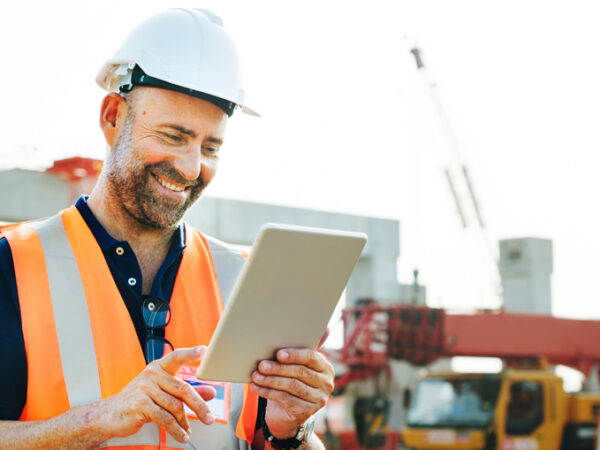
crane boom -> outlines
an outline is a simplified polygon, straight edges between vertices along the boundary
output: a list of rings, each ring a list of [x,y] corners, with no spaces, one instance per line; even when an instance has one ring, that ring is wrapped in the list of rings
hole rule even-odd
[[[600,321],[558,318],[544,315],[483,312],[472,314],[450,314],[442,309],[403,305],[374,305],[363,305],[345,309],[343,315],[345,325],[351,328],[346,334],[346,340],[341,352],[342,361],[348,365],[370,367],[386,364],[388,358],[405,360],[417,365],[426,365],[441,357],[470,356],[499,357],[506,361],[530,361],[542,358],[551,364],[562,364],[589,374],[596,365],[600,364]],[[382,333],[381,326],[374,328],[373,323],[381,323],[382,313],[387,317],[387,327],[384,331],[385,343],[381,340]]]

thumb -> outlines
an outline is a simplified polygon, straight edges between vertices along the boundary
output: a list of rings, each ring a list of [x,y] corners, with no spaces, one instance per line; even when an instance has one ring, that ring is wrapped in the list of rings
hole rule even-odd
[[[209,401],[216,397],[216,391],[214,387],[206,385],[201,385],[199,386],[194,386],[194,390],[201,396],[204,401]]]
[[[327,327],[322,338],[321,339],[317,347],[317,351],[318,349],[319,351],[324,344],[328,337],[330,333],[330,331],[329,327]]]
[[[161,368],[172,375],[174,375],[178,371],[180,367],[186,364],[200,361],[206,351],[206,346],[202,345],[202,346],[187,348],[183,348],[177,349],[160,359],[158,362]]]

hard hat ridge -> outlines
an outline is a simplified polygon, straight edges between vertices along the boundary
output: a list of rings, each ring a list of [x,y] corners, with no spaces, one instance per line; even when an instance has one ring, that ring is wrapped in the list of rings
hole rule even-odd
[[[224,23],[221,17],[219,16],[215,13],[207,9],[201,8],[193,8],[189,9],[185,8],[171,8],[174,10],[178,10],[190,13],[192,11],[197,11],[201,13],[205,16],[215,24],[224,27]]]
[[[230,114],[238,107],[248,114],[259,115],[245,105],[245,92],[242,87],[241,66],[234,42],[223,26],[223,22],[219,16],[209,10],[176,8],[155,15],[145,20],[131,32],[113,58],[106,62],[96,77],[97,83],[106,90],[127,90],[136,85],[154,86],[181,92],[211,101]]]

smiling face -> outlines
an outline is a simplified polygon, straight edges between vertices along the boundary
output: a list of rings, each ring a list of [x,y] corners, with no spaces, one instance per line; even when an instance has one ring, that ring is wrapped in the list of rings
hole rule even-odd
[[[105,174],[111,196],[128,215],[144,226],[155,228],[172,228],[176,226],[186,211],[197,199],[215,175],[227,119],[226,114],[218,107],[206,101],[180,93],[156,88],[138,88],[132,91],[133,98],[127,102],[129,108],[121,109],[122,118],[115,120],[120,130],[105,165]]]

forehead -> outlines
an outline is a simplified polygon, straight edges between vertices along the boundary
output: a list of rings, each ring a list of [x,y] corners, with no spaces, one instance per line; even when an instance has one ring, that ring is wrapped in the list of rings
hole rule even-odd
[[[137,87],[134,101],[135,115],[136,119],[149,126],[155,126],[165,123],[177,124],[188,129],[193,130],[200,135],[210,134],[215,135],[223,135],[228,116],[225,112],[215,105],[204,100],[181,93],[164,89],[151,87]]]

